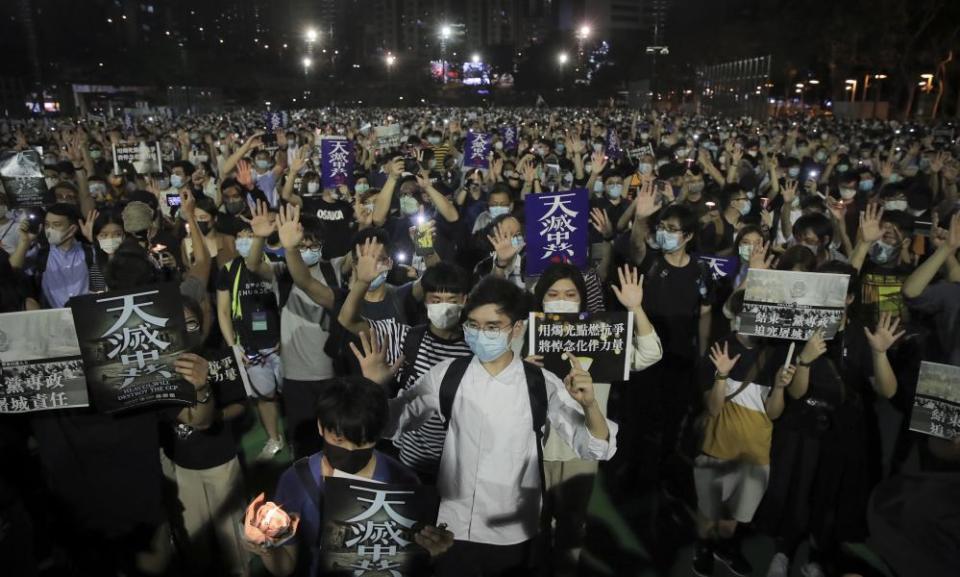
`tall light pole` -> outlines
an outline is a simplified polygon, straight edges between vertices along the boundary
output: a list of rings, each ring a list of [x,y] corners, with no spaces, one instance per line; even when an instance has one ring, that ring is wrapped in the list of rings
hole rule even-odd
[[[313,59],[308,56],[306,56],[302,59],[302,63],[304,71],[304,77],[306,81],[308,74],[309,70],[313,63]]]
[[[388,53],[385,58],[385,62],[387,70],[388,78],[388,85],[392,85],[392,69],[396,61],[396,57],[392,53]]]
[[[452,31],[450,25],[443,25],[440,30],[441,48],[441,56],[442,80],[445,85],[447,83],[446,56],[446,52],[447,42],[451,35]]]
[[[560,52],[557,57],[558,68],[559,78],[562,86],[563,80],[563,68],[568,63],[569,57],[566,52]]]
[[[591,27],[584,23],[578,30],[576,35],[578,43],[577,70],[578,70],[584,66],[585,48],[585,43],[591,33]]]
[[[850,97],[850,102],[855,102],[858,81],[854,79],[848,79],[844,81],[847,86],[847,90],[851,91]]]

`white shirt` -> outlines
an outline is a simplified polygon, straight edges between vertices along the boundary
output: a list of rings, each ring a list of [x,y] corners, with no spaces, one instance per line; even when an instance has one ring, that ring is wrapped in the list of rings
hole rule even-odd
[[[496,377],[491,376],[476,358],[471,361],[453,402],[449,427],[444,444],[437,485],[441,500],[438,519],[452,531],[458,540],[497,545],[511,545],[529,540],[538,534],[541,502],[540,473],[529,398],[522,361],[515,355],[513,361]],[[607,419],[610,441],[594,438],[587,429],[582,408],[569,394],[561,380],[550,372],[543,371],[547,388],[549,425],[582,459],[607,460],[615,454],[617,425]],[[439,392],[442,379],[454,358],[439,364],[421,377],[417,384],[390,401],[390,422],[384,435],[398,438],[403,432],[416,429],[432,415],[440,412]]]

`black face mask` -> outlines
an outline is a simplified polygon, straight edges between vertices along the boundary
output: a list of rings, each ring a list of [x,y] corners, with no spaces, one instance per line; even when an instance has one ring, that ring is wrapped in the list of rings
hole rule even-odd
[[[324,455],[332,467],[349,474],[355,474],[364,468],[369,462],[372,456],[373,451],[373,447],[363,449],[349,450],[329,443],[325,443],[323,451]]]
[[[224,206],[227,213],[232,215],[236,215],[242,213],[246,205],[245,201],[241,200],[236,201],[228,201],[224,202]]]
[[[203,235],[209,234],[211,227],[211,222],[207,221],[199,222],[198,220],[197,226],[199,231]]]

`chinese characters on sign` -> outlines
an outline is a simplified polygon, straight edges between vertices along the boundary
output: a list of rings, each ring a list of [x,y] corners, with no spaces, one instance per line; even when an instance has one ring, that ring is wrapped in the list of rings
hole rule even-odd
[[[608,128],[606,133],[605,144],[605,154],[611,159],[618,160],[622,155],[621,141],[617,132],[614,128]]]
[[[17,413],[88,406],[87,387],[74,322],[69,309],[51,309],[4,314],[0,316],[0,414]]]
[[[937,437],[950,440],[960,437],[960,367],[956,366],[922,361],[919,374],[917,388],[911,415],[910,426],[911,430]]]
[[[159,142],[149,145],[143,141],[138,144],[125,144],[121,145],[113,144],[112,146],[114,169],[114,174],[120,174],[121,171],[119,163],[123,162],[127,162],[131,163],[139,174],[145,174],[163,170],[163,163],[161,147]]]
[[[185,349],[183,310],[176,284],[165,284],[150,288],[86,295],[72,299],[70,304],[79,334],[85,369],[95,407],[100,411],[109,412],[157,403],[188,404],[195,402],[195,391],[173,369],[174,361]]]
[[[531,313],[528,325],[529,335],[529,350],[534,354],[543,356],[544,367],[562,378],[570,372],[570,363],[563,355],[575,355],[583,369],[589,372],[595,382],[614,382],[628,379],[633,351],[633,312],[606,312],[602,313]]]
[[[286,127],[289,119],[287,111],[269,111],[264,113],[264,122],[268,130],[272,132]]]
[[[399,124],[392,124],[388,125],[375,127],[374,131],[377,143],[378,152],[399,148],[401,144],[402,138],[401,128]]]
[[[587,265],[589,196],[587,189],[573,189],[562,193],[529,195],[526,200],[526,209],[525,240],[527,245],[526,276],[538,276],[552,262],[568,262],[581,268]]]
[[[400,577],[419,574],[427,560],[426,552],[414,542],[414,536],[423,526],[435,524],[439,502],[434,488],[427,486],[402,486],[378,484],[349,478],[328,477],[325,481],[325,502],[322,544],[324,574],[364,577],[383,576]]]
[[[487,135],[475,132],[468,132],[464,149],[464,166],[475,168],[489,168],[489,157],[491,149],[491,138]]]
[[[36,150],[27,150],[20,152],[5,152],[0,158],[0,181],[6,194],[10,208],[23,207],[40,207],[44,205],[45,197],[47,190],[45,183],[40,156]]]
[[[706,265],[711,273],[713,280],[716,281],[735,273],[737,269],[738,257],[724,257],[712,255],[698,255],[697,258]]]
[[[513,125],[509,125],[502,128],[500,132],[504,150],[515,150],[518,146],[518,139],[519,131],[517,126]]]
[[[230,385],[237,385],[246,390],[252,390],[245,367],[241,358],[243,354],[241,347],[231,347],[215,353],[208,359],[208,383],[212,385],[218,385],[222,387]]]
[[[831,340],[836,333],[843,316],[849,279],[848,275],[753,269],[747,275],[743,312],[739,316],[739,334],[796,340],[807,340],[816,329],[823,329],[825,338]]]
[[[354,143],[342,137],[323,138],[320,145],[321,149],[322,168],[321,173],[322,187],[326,189],[335,187],[341,184],[349,185],[353,175],[355,159]]]

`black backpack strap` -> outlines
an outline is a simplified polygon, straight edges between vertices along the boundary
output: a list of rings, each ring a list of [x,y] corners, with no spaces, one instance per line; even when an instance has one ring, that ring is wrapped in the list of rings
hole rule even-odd
[[[319,504],[318,500],[320,495],[320,489],[319,485],[311,473],[309,462],[309,457],[303,457],[294,463],[294,470],[304,490],[307,494],[313,504],[319,508]]]
[[[404,339],[402,350],[404,357],[404,362],[397,376],[398,390],[402,390],[405,385],[413,373],[417,352],[421,346],[429,326],[428,324],[414,326],[409,328]]]
[[[538,466],[541,483],[541,491],[546,497],[546,481],[543,461],[543,443],[544,431],[547,420],[547,410],[548,404],[545,380],[542,369],[525,361],[523,364],[530,404],[532,414],[533,428],[536,439],[538,458]]]
[[[442,379],[439,394],[440,413],[444,420],[445,424],[449,424],[452,411],[453,402],[459,388],[460,384],[474,356],[466,356],[455,359],[449,366]]]

